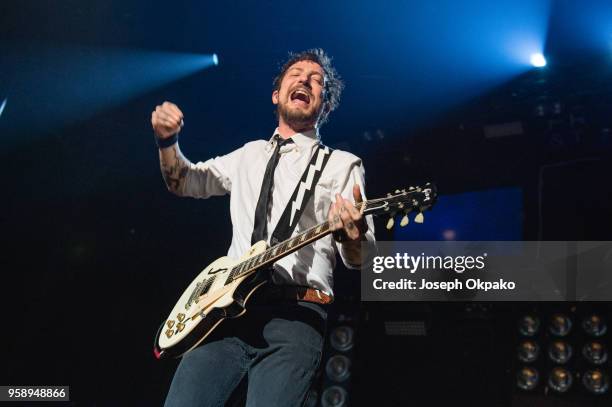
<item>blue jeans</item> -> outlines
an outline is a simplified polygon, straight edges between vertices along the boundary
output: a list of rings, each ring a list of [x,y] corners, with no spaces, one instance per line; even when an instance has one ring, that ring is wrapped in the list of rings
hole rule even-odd
[[[321,360],[327,313],[322,305],[302,302],[285,302],[267,303],[254,298],[247,306],[247,312],[242,317],[223,321],[203,344],[184,355],[176,371],[164,407],[210,407],[223,406],[243,379],[247,381],[246,407],[297,407],[303,405]]]

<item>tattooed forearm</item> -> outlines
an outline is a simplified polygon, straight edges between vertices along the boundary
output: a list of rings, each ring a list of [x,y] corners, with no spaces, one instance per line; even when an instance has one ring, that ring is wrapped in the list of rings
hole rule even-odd
[[[342,243],[342,247],[345,257],[350,260],[348,261],[352,264],[358,265],[362,264],[362,258],[361,245],[363,238],[358,240],[349,240]]]
[[[179,194],[181,190],[189,169],[190,163],[181,153],[176,143],[172,147],[160,150],[160,165],[163,178],[169,190],[174,193]]]

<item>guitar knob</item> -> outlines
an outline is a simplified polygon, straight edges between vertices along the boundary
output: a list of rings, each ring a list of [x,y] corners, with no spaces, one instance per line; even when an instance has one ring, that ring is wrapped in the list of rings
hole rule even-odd
[[[169,330],[165,331],[165,333],[168,339],[169,338],[174,334],[174,331],[171,329],[167,329]]]
[[[185,314],[181,313],[180,312],[177,316],[178,321],[181,322],[185,319]]]
[[[173,327],[175,323],[175,321],[173,320],[168,320],[166,324],[168,325],[166,326],[170,329],[173,328]]]
[[[424,222],[424,216],[422,212],[419,212],[415,217],[414,219],[415,223],[419,223],[420,224]]]
[[[180,332],[185,328],[185,324],[181,323],[179,323],[178,322],[177,327],[178,332]]]
[[[390,217],[387,222],[386,227],[389,230],[393,227],[394,223],[394,218],[392,217]]]
[[[409,220],[408,215],[404,215],[401,220],[400,225],[402,227],[406,226],[409,222]]]

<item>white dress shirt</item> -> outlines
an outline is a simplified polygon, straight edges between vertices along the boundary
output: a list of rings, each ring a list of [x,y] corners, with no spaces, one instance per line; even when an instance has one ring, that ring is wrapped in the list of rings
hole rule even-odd
[[[269,141],[261,140],[252,141],[228,154],[195,164],[191,163],[179,195],[205,199],[210,196],[230,194],[230,212],[233,231],[233,237],[227,256],[239,259],[251,246],[251,236],[253,231],[255,211],[266,167],[275,146],[273,136]],[[360,268],[361,259],[351,259],[340,244],[329,235],[279,260],[274,264],[272,278],[275,283],[314,287],[333,297],[333,271],[338,250],[345,265],[350,268]],[[335,194],[340,193],[343,198],[353,201],[352,186],[358,183],[364,195],[364,170],[361,160],[353,154],[338,150],[334,150],[315,188],[313,196],[307,204],[294,231],[294,235],[326,220],[331,203],[335,201]],[[298,183],[317,148],[319,142],[318,133],[314,130],[291,136],[293,143],[288,143],[281,147],[279,161],[274,173],[271,209],[268,213],[268,242]],[[374,246],[374,226],[370,215],[365,218],[369,229],[365,236],[370,245]]]

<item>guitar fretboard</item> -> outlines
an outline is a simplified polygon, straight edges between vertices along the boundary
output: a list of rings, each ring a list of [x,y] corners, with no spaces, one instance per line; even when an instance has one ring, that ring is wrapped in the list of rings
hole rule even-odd
[[[331,224],[327,221],[310,228],[268,249],[262,253],[237,264],[232,268],[226,281],[225,285],[229,284],[236,279],[252,273],[264,266],[268,265],[289,254],[314,241],[324,237],[332,231]],[[430,201],[435,194],[431,188],[425,189],[411,187],[408,191],[396,191],[396,195],[389,194],[387,197],[370,200],[355,204],[355,208],[359,209],[363,216],[370,214],[390,213],[393,216],[397,210],[402,210],[406,213],[414,209],[421,211],[431,205]],[[417,200],[417,194],[424,195]]]
[[[331,231],[331,227],[330,223],[326,221],[308,229],[291,238],[284,241],[268,249],[264,252],[258,255],[252,257],[234,266],[231,271],[225,284],[226,285],[238,278],[242,277],[291,253],[312,242],[328,235]],[[368,200],[354,205],[358,209],[366,208]]]

